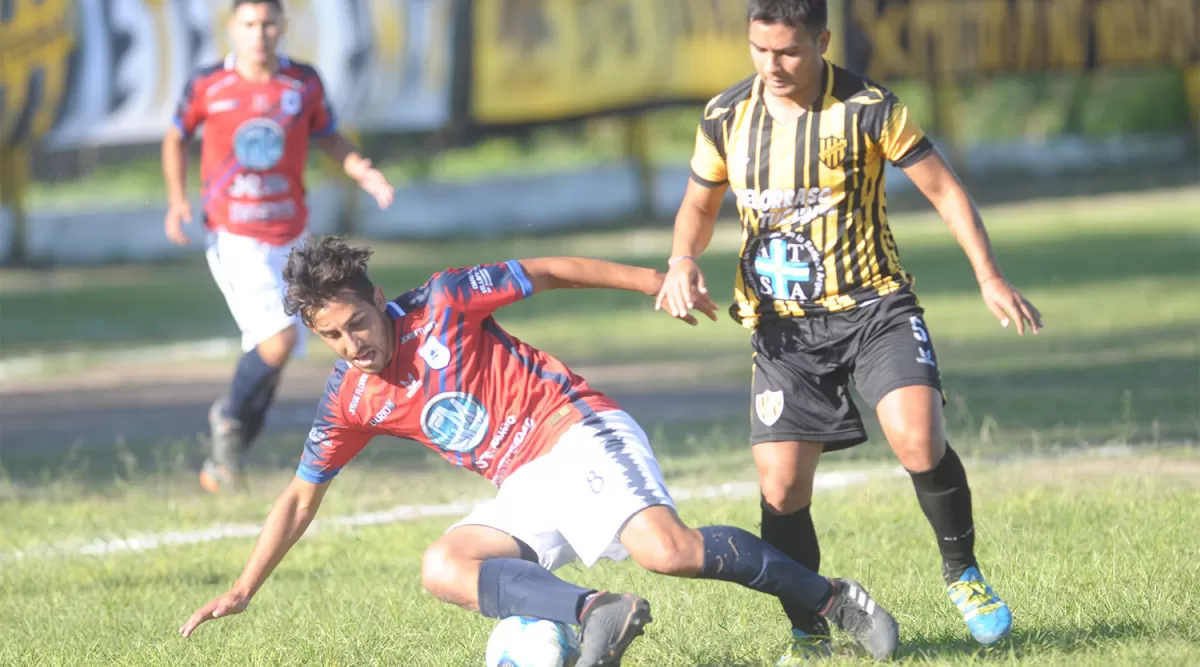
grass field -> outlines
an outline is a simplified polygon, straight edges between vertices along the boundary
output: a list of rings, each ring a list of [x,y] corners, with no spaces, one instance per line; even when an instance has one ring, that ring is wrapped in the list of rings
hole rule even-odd
[[[1200,227],[1200,189],[1172,191],[986,209],[996,250],[1011,280],[1044,312],[1047,328],[1041,336],[1021,338],[999,326],[982,305],[967,262],[939,220],[930,215],[897,215],[893,221],[905,266],[914,274],[946,380],[949,425],[956,436],[1037,448],[1088,442],[1195,441],[1200,435],[1200,302],[1191,297],[1200,281]],[[170,265],[72,269],[51,272],[0,270],[0,359],[45,352],[54,368],[55,354],[235,334],[232,318],[200,259]],[[502,311],[500,321],[517,335],[574,363],[668,361],[705,366],[712,360],[748,359],[748,332],[727,318],[690,329],[650,309],[651,300],[636,294],[592,291],[548,293]],[[549,254],[583,254],[660,267],[669,251],[669,229],[655,228],[466,244],[456,243],[375,243],[374,278],[393,293],[422,282],[434,270],[486,261]],[[703,263],[710,287],[723,306],[730,299],[737,242],[735,225],[725,221]],[[750,370],[747,364],[725,372],[731,379],[744,379]],[[322,345],[312,340],[314,359],[329,359]],[[65,363],[58,372],[77,370]]]
[[[815,505],[826,573],[858,577],[902,623],[902,661],[913,664],[1190,665],[1200,659],[1200,630],[1193,613],[1200,600],[1200,547],[1193,532],[1200,518],[1200,467],[1193,452],[1165,451],[1159,455],[1001,464],[967,460],[975,491],[981,554],[986,570],[1015,611],[1014,639],[987,652],[974,647],[941,591],[933,542],[905,478],[877,475],[862,487],[818,493]],[[441,667],[482,664],[482,650],[493,622],[437,602],[419,588],[420,551],[454,520],[448,517],[350,530],[326,528],[302,540],[244,615],[206,625],[189,641],[173,634],[192,609],[223,590],[240,569],[251,543],[245,538],[109,556],[7,559],[0,571],[0,626],[6,629],[0,665],[392,665]],[[656,620],[624,661],[629,666],[768,666],[782,647],[787,627],[773,600],[725,584],[669,580],[642,573],[632,563],[604,563],[591,570],[571,565],[559,573],[583,585],[638,591],[653,602]],[[363,485],[373,473],[348,470],[331,493],[324,517],[355,510],[356,503],[430,502],[446,494],[440,480],[426,477],[418,484]],[[212,518],[202,510],[189,517],[182,505],[205,506],[196,499],[177,498],[171,503],[145,503],[136,517],[103,500],[88,500],[88,511],[108,511],[107,533],[134,533],[145,515],[171,515],[170,525],[179,530],[208,527]],[[693,524],[730,523],[756,530],[757,502],[746,498],[681,501],[683,518]],[[21,533],[52,540],[63,528],[46,521]],[[29,508],[0,504],[4,526]],[[837,664],[858,663],[843,637]],[[62,516],[83,509],[79,500],[58,506]],[[367,485],[375,489],[369,502],[359,497]]]
[[[988,652],[977,651],[941,593],[933,542],[906,479],[876,474],[862,487],[821,493],[816,505],[826,573],[859,577],[902,622],[903,660],[923,664],[1198,664],[1200,642],[1193,611],[1200,602],[1200,509],[1200,301],[1192,297],[1200,280],[1200,191],[1190,190],[995,208],[985,211],[998,253],[1011,279],[1044,311],[1048,327],[1041,336],[1020,338],[999,326],[981,305],[967,264],[940,222],[926,214],[893,218],[904,263],[916,276],[948,390],[947,426],[973,477],[984,567],[1013,607],[1017,625],[1014,641]],[[194,608],[229,585],[250,549],[249,538],[98,556],[48,556],[47,544],[68,552],[112,538],[236,525],[252,533],[295,467],[299,434],[278,433],[255,447],[252,492],[216,499],[195,486],[196,443],[185,438],[64,452],[7,447],[0,454],[0,665],[282,664],[479,665],[491,622],[439,604],[419,589],[420,550],[457,517],[450,516],[346,531],[330,525],[304,540],[244,616],[205,627],[188,643],[172,633]],[[37,271],[0,270],[0,358],[119,347],[234,334],[221,297],[200,261],[179,264]],[[690,330],[651,309],[640,295],[561,291],[516,305],[499,316],[514,333],[575,363],[669,361],[697,368],[697,382],[745,383],[747,350],[747,332],[726,319]],[[657,620],[631,653],[628,665],[768,665],[782,648],[785,625],[773,602],[724,585],[661,580],[624,563],[563,571],[573,581],[642,592],[654,602]],[[376,244],[375,279],[396,293],[446,266],[545,254],[583,254],[660,267],[669,249],[669,229],[647,229],[465,244]],[[406,503],[445,503],[490,495],[486,481],[446,467],[418,447],[379,445],[369,447],[341,477],[327,498],[323,518],[381,511]],[[698,418],[693,423],[646,423],[672,489],[755,479],[746,440],[747,419]],[[695,524],[732,523],[756,531],[757,503],[746,497],[681,502],[684,517]],[[728,302],[737,232],[726,222],[703,263],[718,300]],[[871,443],[823,461],[822,470],[895,469],[885,444],[876,436]],[[1105,442],[1138,444],[1131,457],[1030,462],[1019,456],[1083,451]]]

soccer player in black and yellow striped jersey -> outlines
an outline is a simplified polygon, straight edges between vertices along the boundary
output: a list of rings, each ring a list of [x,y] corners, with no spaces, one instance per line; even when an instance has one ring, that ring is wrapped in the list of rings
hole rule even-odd
[[[991,645],[1011,632],[1011,613],[981,575],[975,555],[971,496],[963,466],[941,431],[943,396],[934,347],[887,221],[884,172],[887,161],[901,168],[939,212],[970,259],[986,305],[1004,325],[1038,333],[1041,315],[1005,278],[992,253],[984,225],[968,194],[904,104],[889,90],[822,59],[830,38],[825,0],[749,0],[749,48],[757,73],[710,100],[700,120],[690,182],[676,220],[670,271],[655,306],[681,318],[706,287],[696,260],[710,242],[720,204],[732,187],[744,234],[730,315],[753,332],[752,444],[762,489],[762,535],[767,541],[816,571],[821,557],[809,509],[817,459],[822,453],[854,446],[867,440],[862,421],[847,388],[851,382],[876,411],[890,445],[912,477],[919,502],[937,537],[949,594],[977,641]],[[783,665],[828,651],[827,627],[810,613],[786,607],[795,639]]]

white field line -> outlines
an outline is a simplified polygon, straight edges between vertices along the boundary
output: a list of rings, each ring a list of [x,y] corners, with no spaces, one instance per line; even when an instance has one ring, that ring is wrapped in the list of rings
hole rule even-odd
[[[0,561],[15,559],[38,559],[67,556],[100,556],[125,552],[150,551],[168,546],[205,543],[228,539],[257,537],[261,530],[261,524],[219,524],[204,529],[135,534],[124,537],[97,539],[87,542],[73,541],[50,545],[41,545],[0,555]],[[432,505],[401,505],[385,510],[352,514],[315,520],[305,533],[310,534],[329,527],[349,529],[447,516],[462,517],[489,498]],[[757,482],[729,482],[720,485],[670,490],[675,501],[721,498],[743,498],[757,495],[760,491]],[[894,476],[904,473],[902,469],[885,470],[823,472],[816,476],[813,488],[823,490],[844,488],[863,484],[873,477]]]
[[[144,552],[169,546],[205,543],[228,539],[257,537],[262,529],[260,524],[218,524],[205,529],[136,534],[87,542],[77,540],[50,545],[40,545],[7,553],[0,553],[0,561],[76,556],[100,556],[126,552]],[[435,505],[400,505],[386,510],[345,515],[315,520],[306,532],[311,534],[327,527],[349,529],[447,516],[462,517],[490,497]],[[813,490],[832,490],[859,486],[874,478],[907,476],[905,470],[899,466],[866,470],[820,472],[815,477]],[[758,482],[735,481],[712,486],[671,489],[671,495],[675,501],[722,498],[743,498],[759,495]],[[1030,457],[1026,456],[986,458],[989,463],[1049,460],[1125,457],[1133,455],[1134,449],[1125,445],[1113,445],[1066,452],[1058,455]]]

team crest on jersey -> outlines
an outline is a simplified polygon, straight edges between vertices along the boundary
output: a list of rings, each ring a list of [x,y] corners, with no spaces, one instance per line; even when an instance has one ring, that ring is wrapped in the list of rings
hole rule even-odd
[[[234,131],[234,144],[235,156],[241,166],[252,171],[264,171],[274,168],[283,157],[285,142],[285,132],[280,124],[268,118],[253,118],[244,122]]]
[[[451,355],[449,349],[435,337],[430,337],[418,350],[419,356],[433,369],[438,370],[446,368],[449,364]]]
[[[482,442],[488,430],[490,422],[488,413],[480,401],[470,394],[459,392],[445,392],[435,396],[423,407],[420,418],[422,430],[431,443],[445,450],[460,453],[472,451]]]
[[[280,106],[282,111],[289,116],[293,116],[300,112],[302,105],[302,99],[299,92],[295,90],[286,90],[281,94],[280,101]]]
[[[795,233],[776,233],[768,236],[756,237],[748,242],[742,257],[742,267],[743,275],[754,291],[764,300],[806,302],[815,300],[824,292],[826,276],[822,255],[811,240]]]
[[[829,169],[837,169],[843,166],[846,156],[848,143],[844,136],[833,136],[829,137],[822,137],[820,141],[820,160]]]
[[[757,416],[761,423],[767,426],[775,424],[781,416],[784,404],[784,393],[780,390],[766,390],[756,395],[755,400],[755,408]]]

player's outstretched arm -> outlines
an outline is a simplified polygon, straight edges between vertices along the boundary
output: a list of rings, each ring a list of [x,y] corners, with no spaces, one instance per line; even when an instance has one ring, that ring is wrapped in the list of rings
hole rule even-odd
[[[279,497],[268,516],[247,564],[242,573],[229,591],[210,601],[193,613],[178,631],[184,638],[189,637],[200,624],[210,620],[239,613],[245,610],[255,594],[290,549],[303,534],[315,516],[329,483],[313,484],[296,477]]]
[[[662,287],[664,274],[649,268],[632,266],[599,259],[576,257],[546,257],[522,260],[520,262],[533,288],[534,293],[550,289],[604,288],[637,292],[652,296],[656,295]],[[715,322],[717,307],[706,294],[693,305]],[[681,318],[693,325],[697,322],[691,315],[685,313],[686,317]]]
[[[387,208],[391,205],[395,190],[388,182],[381,172],[374,168],[370,160],[361,156],[353,142],[339,132],[333,132],[327,135],[316,138],[314,142],[322,151],[343,168],[344,172],[377,201],[380,208]]]
[[[697,261],[710,242],[728,184],[710,185],[700,183],[693,179],[689,182],[675,222],[671,256],[669,260],[669,270],[656,296],[655,310],[664,309],[674,317],[685,318],[700,298],[707,296],[707,289]]]
[[[931,203],[948,226],[970,261],[986,305],[1003,326],[1007,327],[1011,321],[1016,323],[1017,333],[1023,335],[1027,324],[1035,335],[1043,326],[1040,312],[1006,280],[994,255],[987,232],[979,212],[959,179],[937,150],[903,170]]]

